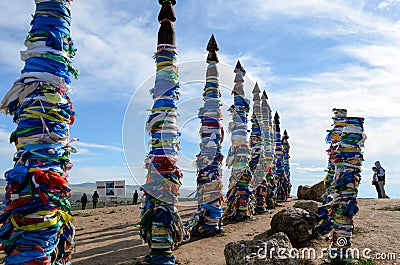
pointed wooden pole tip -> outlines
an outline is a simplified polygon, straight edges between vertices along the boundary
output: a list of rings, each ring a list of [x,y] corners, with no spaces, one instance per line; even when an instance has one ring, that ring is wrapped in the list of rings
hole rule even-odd
[[[173,24],[176,20],[176,18],[174,10],[172,5],[177,1],[168,0],[164,0],[164,1],[159,0],[159,3],[163,5],[162,6],[158,16],[158,20],[161,24],[160,28],[158,32],[158,42],[157,40],[158,45],[165,44],[175,45],[176,43],[176,38]]]
[[[165,19],[172,21],[170,22],[175,22],[176,20],[176,18],[174,10],[171,4],[167,4],[163,3],[162,6],[158,16],[158,21],[162,21]]]
[[[211,63],[215,62],[218,63],[219,61],[216,51],[220,50],[219,49],[217,43],[213,34],[212,34],[211,38],[210,38],[206,48],[207,52],[208,50],[207,63]]]
[[[176,4],[176,0],[159,0],[159,3],[160,5],[167,4],[175,5]]]
[[[235,68],[238,69],[242,69],[242,67],[240,61],[238,60]]]
[[[257,93],[257,94],[261,92],[259,86],[257,82],[256,82],[253,90],[252,93]]]
[[[218,46],[215,38],[213,34],[212,34],[207,45],[207,46],[206,50],[209,51],[219,51],[219,47]]]
[[[245,69],[242,66],[239,60],[238,60],[236,65],[234,71],[236,74],[240,74],[244,77],[246,73]]]
[[[264,95],[265,99],[269,99],[268,98],[266,91],[264,89],[263,93],[263,97]]]
[[[283,139],[284,139],[288,140],[289,138],[288,134],[286,129],[285,128],[283,135]]]
[[[267,99],[263,93],[261,97],[263,101],[264,102],[266,103]]]

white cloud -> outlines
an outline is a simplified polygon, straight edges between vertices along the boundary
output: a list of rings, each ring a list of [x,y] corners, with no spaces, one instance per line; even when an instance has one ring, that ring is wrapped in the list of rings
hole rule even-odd
[[[299,172],[303,173],[312,172],[325,172],[323,171],[327,168],[317,167],[295,167],[296,168],[293,168]]]
[[[74,168],[70,171],[69,176],[70,174],[69,182],[72,183],[93,182],[97,180],[114,180],[123,179],[127,180],[128,184],[135,184],[132,178],[129,174],[128,168],[123,166],[103,166],[99,165],[93,166],[84,166],[76,163]]]
[[[9,132],[6,130],[0,127],[0,157],[6,159],[0,159],[0,160],[4,161],[8,159],[9,161],[15,152],[16,150],[14,145],[9,143],[9,140],[11,132]]]
[[[76,96],[84,100],[105,100],[110,97],[115,98],[132,91],[134,87],[139,85],[138,81],[143,80],[149,75],[153,73],[154,68],[151,57],[155,49],[155,45],[153,24],[144,17],[129,17],[125,9],[114,9],[112,13],[108,12],[113,4],[103,1],[80,1],[73,4],[74,17],[72,31],[78,50],[78,54],[75,60],[75,64],[82,71],[82,77],[80,81],[75,83]],[[93,5],[96,4],[96,12],[93,12]]]
[[[80,141],[78,141],[73,144],[73,145],[79,148],[80,147],[82,147],[87,148],[82,150],[95,149],[103,149],[108,151],[112,151],[123,152],[123,150],[122,148],[118,146],[114,146],[110,145],[93,143],[88,143]]]
[[[3,176],[2,174],[13,167],[13,163],[12,158],[14,154],[16,151],[14,144],[10,144],[9,141],[9,137],[11,133],[7,130],[3,128],[0,125],[0,175],[1,179]]]
[[[398,0],[385,0],[381,2],[380,2],[377,7],[377,9],[387,9],[391,6],[397,3],[400,3],[400,1]]]

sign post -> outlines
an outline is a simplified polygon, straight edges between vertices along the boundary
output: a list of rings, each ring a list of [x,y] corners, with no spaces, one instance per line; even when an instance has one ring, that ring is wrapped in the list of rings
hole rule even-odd
[[[108,198],[116,197],[114,198],[122,197],[126,197],[126,187],[125,180],[117,180],[115,181],[96,181],[96,189],[99,195],[100,196],[104,198],[104,205],[106,208],[106,202]]]

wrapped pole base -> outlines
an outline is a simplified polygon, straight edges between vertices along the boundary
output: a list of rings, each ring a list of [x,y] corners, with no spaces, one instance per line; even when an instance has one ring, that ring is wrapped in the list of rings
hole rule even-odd
[[[151,264],[175,264],[176,260],[172,252],[178,245],[182,241],[184,236],[183,231],[183,225],[176,207],[172,204],[165,203],[158,200],[147,193],[145,199],[142,204],[142,217],[140,223],[141,230],[140,231],[140,235],[145,242],[149,244],[150,250],[150,254],[143,260]]]
[[[256,202],[255,212],[258,214],[264,213],[268,211],[267,208],[268,208],[267,201],[267,197],[268,193],[267,190],[266,181],[263,182],[265,183],[260,184],[256,189],[255,195],[256,201]]]
[[[235,187],[228,191],[226,204],[227,204],[224,214],[224,220],[239,220],[237,221],[252,219],[254,212],[254,201],[255,201],[253,189],[252,190],[251,185],[252,177],[250,169],[246,169],[240,178],[236,183]]]

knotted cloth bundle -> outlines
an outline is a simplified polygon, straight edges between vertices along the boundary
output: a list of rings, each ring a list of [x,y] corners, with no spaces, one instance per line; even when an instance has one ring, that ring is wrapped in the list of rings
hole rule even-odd
[[[5,197],[2,207],[0,235],[1,249],[6,252],[5,264],[71,264],[70,260],[75,244],[75,232],[69,199],[71,190],[68,185],[67,177],[72,165],[69,158],[71,152],[77,151],[69,144],[77,139],[69,140],[69,125],[73,124],[75,114],[69,96],[71,80],[70,75],[78,79],[79,73],[71,64],[76,52],[70,33],[71,15],[70,0],[36,0],[36,11],[31,23],[32,27],[25,41],[26,50],[21,52],[21,58],[25,63],[21,76],[14,84],[1,103],[0,110],[5,113],[13,115],[18,128],[10,135],[10,141],[15,143],[17,150],[14,156],[15,167],[5,173],[7,185]]]
[[[361,175],[362,162],[364,161],[363,156],[361,151],[366,139],[363,126],[364,118],[354,117],[347,117],[340,137],[340,142],[337,149],[338,154],[335,166],[335,174],[332,185],[336,188],[333,196],[332,209],[333,223],[334,221],[330,250],[330,255],[331,259],[347,260],[353,258],[351,251],[352,237],[354,226],[353,216],[359,211],[357,198]]]
[[[176,119],[178,115],[176,103],[179,98],[178,70],[176,64],[176,55],[175,34],[172,23],[176,20],[173,8],[175,1],[169,0],[158,0],[162,6],[158,18],[161,25],[158,34],[158,44],[155,59],[157,68],[154,88],[150,90],[154,102],[147,121],[146,128],[151,137],[151,148],[145,160],[145,166],[148,171],[146,183],[142,187],[144,198],[141,208],[140,233],[142,239],[149,244],[151,251],[144,261],[153,264],[175,264],[175,257],[171,252],[184,239],[184,228],[176,206],[177,198],[181,184],[182,172],[176,165],[179,147],[179,134]]]
[[[222,204],[223,200],[222,187],[222,173],[221,166],[223,159],[223,155],[221,151],[221,146],[223,139],[223,128],[220,122],[222,115],[220,108],[222,104],[220,100],[221,95],[219,88],[219,76],[217,66],[218,58],[216,53],[219,49],[213,34],[207,45],[208,56],[207,61],[208,65],[206,75],[206,82],[203,94],[204,107],[200,108],[198,116],[201,121],[201,127],[199,132],[201,139],[200,148],[200,152],[197,156],[196,165],[197,163],[197,187],[198,211],[193,218],[185,223],[185,227],[193,235],[200,235],[205,236],[214,235],[223,231],[221,219],[222,219]]]
[[[326,137],[326,143],[330,143],[330,147],[327,151],[328,157],[328,164],[326,172],[327,172],[324,178],[324,183],[326,191],[322,197],[324,204],[319,208],[318,213],[318,217],[321,219],[319,223],[315,228],[317,232],[324,235],[332,231],[333,228],[332,211],[333,200],[335,192],[335,185],[334,181],[335,173],[335,166],[336,162],[339,157],[338,146],[339,148],[341,134],[346,121],[347,113],[347,109],[336,109],[336,108],[332,110],[333,114],[332,121],[333,119],[333,126],[332,130],[327,130],[328,134]]]
[[[229,188],[226,196],[227,198],[227,207],[224,213],[224,218],[229,219],[250,219],[253,213],[254,195],[251,185],[252,174],[249,168],[249,162],[250,150],[247,138],[247,119],[250,101],[244,98],[244,85],[243,87],[245,71],[238,60],[234,71],[236,75],[234,80],[235,85],[232,91],[234,98],[234,103],[229,109],[232,115],[232,121],[229,125],[229,129],[231,133],[231,140],[232,144],[228,153],[227,164],[228,168],[232,167],[231,175],[229,181]]]

